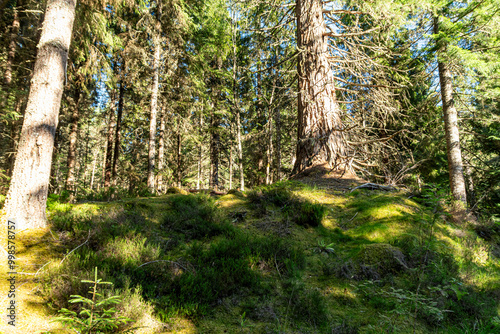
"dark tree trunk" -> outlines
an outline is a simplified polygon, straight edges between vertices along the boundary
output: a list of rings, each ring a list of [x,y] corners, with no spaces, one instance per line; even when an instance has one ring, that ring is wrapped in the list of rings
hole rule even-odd
[[[20,25],[19,17],[18,12],[16,8],[14,8],[13,13],[14,17],[13,22],[11,28],[9,46],[8,50],[7,61],[5,65],[5,89],[8,93],[12,82],[12,67],[14,60],[16,52],[17,46],[17,41]]]
[[[438,67],[441,91],[445,129],[445,134],[447,145],[447,152],[450,186],[452,195],[456,201],[460,201],[465,208],[467,204],[465,180],[464,181],[463,167],[458,124],[458,114],[454,105],[452,79],[452,76],[446,62],[439,58],[439,57],[446,52],[446,45],[439,46],[438,56]],[[438,17],[434,18],[434,33],[439,34],[439,26]]]
[[[32,81],[16,159],[13,174],[4,209],[7,218],[16,220],[18,229],[25,228],[41,228],[46,226],[46,204],[51,167],[54,140],[64,83],[68,52],[75,13],[76,0],[50,0],[47,5]]]
[[[340,110],[336,98],[333,77],[327,55],[327,37],[323,36],[325,27],[322,11],[322,2],[318,0],[297,0],[296,7],[297,29],[297,41],[300,52],[298,64],[298,138],[295,163],[292,174],[298,173],[310,166],[325,163],[335,168],[341,164],[345,145],[341,131],[342,127],[340,116]]]
[[[112,170],[113,142],[113,129],[115,125],[115,101],[113,97],[109,112],[109,120],[107,132],[107,140],[105,160],[104,177],[104,188],[107,189],[110,187],[111,183]]]
[[[65,184],[65,188],[71,193],[70,199],[73,200],[76,189],[75,174],[76,158],[77,146],[77,142],[79,126],[79,108],[81,96],[80,88],[78,84],[75,84],[74,98],[74,102],[72,106],[72,112],[70,122],[70,128],[69,141],[67,162],[68,172]]]
[[[112,168],[112,183],[115,187],[117,183],[117,178],[118,160],[120,151],[121,141],[120,135],[121,127],[121,122],[123,113],[124,103],[124,97],[125,89],[123,79],[120,82],[119,95],[117,115],[116,124],[114,144],[114,150]],[[123,65],[121,70],[123,73]]]

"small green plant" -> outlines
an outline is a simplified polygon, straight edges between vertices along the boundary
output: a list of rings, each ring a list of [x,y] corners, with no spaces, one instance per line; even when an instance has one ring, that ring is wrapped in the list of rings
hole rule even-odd
[[[327,243],[323,240],[318,240],[317,245],[318,243],[317,247],[315,247],[313,251],[320,254],[323,253],[330,254],[334,254],[335,252],[334,247],[333,249],[334,243],[325,244]]]
[[[98,276],[96,266],[95,271],[95,277],[93,281],[87,280],[82,280],[81,283],[88,283],[92,284],[89,294],[93,295],[91,299],[78,295],[71,295],[70,303],[81,303],[81,311],[78,313],[64,308],[59,311],[61,315],[52,321],[57,321],[75,330],[79,333],[105,333],[116,329],[120,326],[132,321],[133,320],[121,316],[115,317],[117,310],[112,305],[120,303],[120,296],[113,296],[106,298],[102,294],[98,292],[98,285],[112,285],[112,282],[103,282]]]

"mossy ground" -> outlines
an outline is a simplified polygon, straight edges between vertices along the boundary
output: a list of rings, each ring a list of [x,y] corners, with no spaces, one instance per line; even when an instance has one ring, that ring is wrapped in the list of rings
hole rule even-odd
[[[20,269],[28,273],[35,273],[43,266],[37,275],[18,275],[20,296],[19,333],[64,332],[60,324],[50,322],[60,308],[67,307],[70,294],[86,295],[88,288],[81,280],[90,278],[96,265],[99,270],[99,277],[114,283],[113,288],[102,292],[108,295],[117,294],[123,298],[117,312],[135,320],[136,332],[149,333],[500,333],[500,261],[495,252],[498,246],[496,237],[485,240],[477,236],[477,226],[455,225],[442,208],[439,199],[428,197],[413,200],[408,194],[363,190],[346,193],[315,189],[296,182],[288,182],[258,189],[246,194],[236,193],[214,198],[203,195],[175,194],[150,198],[129,199],[109,203],[75,204],[49,203],[51,229],[21,233],[17,239]],[[6,270],[2,267],[1,286],[4,291]],[[313,216],[304,221],[301,210]],[[321,222],[316,228],[312,221],[319,217]],[[323,209],[311,210],[316,204]]]

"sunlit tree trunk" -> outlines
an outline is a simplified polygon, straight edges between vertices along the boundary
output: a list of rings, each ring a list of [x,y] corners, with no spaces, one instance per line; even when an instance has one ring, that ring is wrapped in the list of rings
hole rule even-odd
[[[452,79],[452,76],[447,64],[440,58],[446,51],[446,45],[439,45],[438,58],[438,67],[440,83],[445,129],[445,134],[447,146],[447,151],[449,178],[452,195],[456,201],[462,202],[465,209],[467,203],[465,182],[463,172],[463,167],[458,124],[458,114],[454,105]],[[439,34],[439,22],[437,16],[434,19],[434,34]]]
[[[120,152],[121,139],[120,137],[122,114],[123,116],[124,101],[124,97],[125,89],[123,79],[120,82],[119,94],[117,114],[116,120],[116,124],[114,144],[114,150],[112,168],[112,185],[115,186],[117,185],[117,178],[118,160]],[[124,65],[120,71],[123,72]]]
[[[46,226],[46,204],[55,134],[65,78],[67,59],[75,13],[76,0],[49,0],[47,6],[32,79],[28,101],[12,178],[4,209],[7,218],[14,218],[17,222],[17,228],[40,228]]]
[[[320,0],[297,0],[296,5],[297,31],[297,46],[300,51],[298,66],[298,138],[295,163],[292,174],[298,173],[310,166],[328,162],[332,168],[341,165],[345,145],[341,131],[342,125],[340,117],[340,109],[336,100],[333,76],[327,56],[327,37],[323,36],[325,32],[322,3]]]
[[[164,193],[163,176],[165,165],[165,109],[164,107],[160,109],[160,124],[159,139],[158,162],[158,174],[157,191],[160,193]]]
[[[197,188],[199,191],[202,175],[202,170],[203,150],[203,140],[200,140],[198,146],[199,153],[198,164],[198,171],[197,184]],[[199,125],[200,137],[203,138],[202,132],[204,131],[202,130],[203,124],[203,109],[200,113],[199,121]]]
[[[211,129],[210,152],[211,169],[210,182],[210,187],[215,190],[218,190],[219,186],[219,159],[220,143],[220,139],[219,128],[220,124],[219,118],[214,109],[212,107],[211,124]]]
[[[147,185],[151,193],[155,193],[155,157],[156,141],[157,119],[157,106],[159,86],[159,72],[160,52],[160,48],[159,39],[155,37],[154,44],[154,48],[155,48],[153,60],[153,82],[151,99],[150,118],[148,154],[148,172]]]

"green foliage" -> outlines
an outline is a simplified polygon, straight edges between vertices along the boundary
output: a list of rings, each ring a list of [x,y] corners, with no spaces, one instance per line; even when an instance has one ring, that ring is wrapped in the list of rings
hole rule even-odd
[[[98,292],[98,286],[103,285],[111,285],[111,282],[105,282],[98,278],[97,266],[95,269],[95,277],[93,281],[87,280],[82,280],[81,283],[88,283],[92,284],[89,293],[93,297],[89,298],[78,295],[71,295],[70,303],[74,304],[81,303],[79,313],[64,308],[59,310],[60,316],[53,319],[53,321],[57,321],[62,323],[70,328],[75,330],[79,333],[108,333],[118,329],[119,325],[123,325],[133,320],[120,316],[116,316],[117,310],[112,306],[120,303],[120,296],[115,296],[105,297],[102,293]]]
[[[283,182],[263,187],[259,187],[247,193],[248,198],[257,208],[261,214],[266,214],[268,205],[273,205],[280,208],[290,220],[298,225],[306,227],[316,227],[320,225],[327,211],[326,207],[321,204],[316,203],[312,203],[309,201],[298,197],[293,193],[292,188],[296,186],[294,183],[287,183]]]
[[[176,195],[169,197],[171,208],[165,216],[162,225],[167,231],[171,231],[183,236],[188,241],[192,239],[196,240],[211,237],[225,233],[231,233],[231,228],[221,215],[220,211],[218,210],[214,200],[209,195]]]

